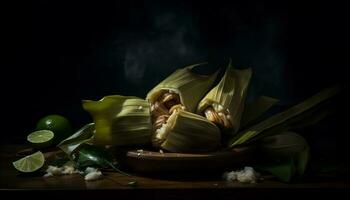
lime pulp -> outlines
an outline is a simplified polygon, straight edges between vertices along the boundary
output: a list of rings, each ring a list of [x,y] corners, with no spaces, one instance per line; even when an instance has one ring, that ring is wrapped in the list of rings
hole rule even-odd
[[[26,173],[33,172],[34,172],[41,168],[44,164],[45,160],[44,156],[42,152],[39,151],[35,153],[27,156],[18,160],[14,162],[13,161],[13,165],[18,171]]]
[[[34,147],[42,147],[42,148],[50,146],[54,137],[54,133],[52,131],[48,130],[41,130],[33,132],[27,136],[27,141],[31,143]]]

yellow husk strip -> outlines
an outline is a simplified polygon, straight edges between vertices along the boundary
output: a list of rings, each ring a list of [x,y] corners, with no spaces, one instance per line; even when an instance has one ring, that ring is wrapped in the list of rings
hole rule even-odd
[[[126,145],[145,144],[150,143],[152,132],[152,130],[149,103],[145,100],[135,97],[114,95],[112,96],[107,96],[98,101],[83,100],[83,108],[90,113],[95,123],[96,131],[94,135],[93,143],[99,145]]]
[[[211,87],[217,76],[218,72],[211,75],[202,75],[196,74],[191,71],[194,67],[199,66],[206,63],[202,63],[193,65],[177,70],[160,83],[150,91],[147,95],[146,99],[151,103],[153,103],[158,100],[159,96],[165,91],[172,90],[179,94],[181,105],[185,106],[185,110],[190,112],[194,112],[200,99],[202,98]]]
[[[171,152],[206,152],[214,150],[220,145],[221,136],[220,131],[216,125],[212,123],[202,116],[185,111],[181,110],[175,112],[167,122],[167,126],[170,126],[165,141],[161,144],[161,148],[167,150]]]
[[[197,109],[197,113],[202,115],[205,109],[210,106],[214,103],[218,103],[219,105],[223,106],[224,110],[228,110],[232,118],[233,126],[233,130],[227,133],[235,134],[239,128],[241,118],[244,108],[245,99],[247,92],[247,88],[248,88],[252,73],[252,69],[239,70],[233,69],[232,65],[230,60],[229,65],[222,79],[200,102]]]

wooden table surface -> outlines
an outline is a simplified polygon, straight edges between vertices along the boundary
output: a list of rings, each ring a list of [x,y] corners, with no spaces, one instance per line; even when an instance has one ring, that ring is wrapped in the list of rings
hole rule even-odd
[[[266,176],[263,181],[253,184],[245,184],[237,182],[227,182],[222,180],[221,176],[222,172],[214,174],[199,173],[195,175],[191,174],[171,174],[167,176],[151,174],[138,174],[130,178],[114,172],[104,172],[104,179],[88,182],[84,181],[84,177],[78,174],[45,178],[40,175],[25,176],[17,172],[12,166],[12,161],[18,159],[13,155],[24,146],[2,145],[0,157],[0,191],[41,190],[98,190],[117,191],[124,194],[136,194],[130,191],[138,190],[138,195],[145,193],[152,193],[153,197],[160,197],[166,195],[175,196],[179,194],[187,194],[207,197],[211,195],[222,199],[226,199],[227,195],[237,194],[242,195],[256,195],[257,193],[269,193],[278,191],[288,192],[295,195],[297,191],[315,191],[319,192],[332,191],[349,191],[350,187],[350,181],[329,177],[318,177],[308,178],[298,183],[289,184],[280,182],[271,177]],[[127,184],[131,181],[137,181],[137,186],[132,187]]]

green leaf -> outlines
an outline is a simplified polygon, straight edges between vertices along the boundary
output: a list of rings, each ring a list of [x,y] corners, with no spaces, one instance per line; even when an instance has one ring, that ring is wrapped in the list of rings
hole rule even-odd
[[[95,124],[93,123],[89,123],[80,129],[75,133],[69,137],[64,140],[59,144],[57,146],[68,155],[70,156],[83,144],[89,141],[93,138],[93,136],[95,129]]]
[[[78,168],[80,169],[88,167],[92,167],[105,168],[110,167],[114,169],[116,171],[127,176],[131,176],[130,175],[118,169],[113,163],[113,157],[106,149],[102,147],[89,145],[86,144],[80,148],[73,156]]]
[[[282,112],[272,116],[267,119],[240,132],[229,141],[228,147],[231,148],[246,143],[251,140],[255,138],[260,134],[264,132],[267,134],[271,134],[280,133],[283,131],[290,130],[294,126],[298,126],[298,123],[303,122],[303,120],[307,119],[305,116],[313,117],[315,113],[319,110],[314,108],[339,93],[341,91],[341,87],[335,86],[334,87],[328,88],[315,95],[300,103]]]
[[[262,158],[262,165],[261,169],[265,171],[269,172],[277,177],[282,181],[289,182],[293,179],[301,177],[304,173],[306,169],[309,159],[309,147],[305,139],[301,136],[295,133],[291,132],[286,132],[281,134],[270,136],[264,138],[260,141],[258,146],[260,154],[259,157]]]
[[[267,172],[273,175],[281,181],[286,182],[290,182],[294,176],[295,174],[295,167],[294,160],[291,158],[289,158],[279,162],[272,164],[268,164],[256,167],[259,170]]]
[[[305,172],[309,161],[310,157],[309,147],[307,147],[301,152],[296,155],[296,171],[298,176],[300,176],[304,175]]]
[[[308,144],[306,140],[301,136],[293,132],[283,132],[283,133],[275,135],[265,137],[260,140],[258,145],[261,153],[265,156],[274,158],[287,157],[293,157],[305,151],[308,151]]]

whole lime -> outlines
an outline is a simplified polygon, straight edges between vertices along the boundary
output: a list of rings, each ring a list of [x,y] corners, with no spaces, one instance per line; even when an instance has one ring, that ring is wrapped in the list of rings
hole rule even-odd
[[[54,134],[53,142],[54,144],[58,144],[59,142],[68,137],[72,134],[72,128],[70,122],[64,117],[60,115],[49,115],[40,119],[37,124],[36,129],[37,130],[49,130],[53,132]]]

